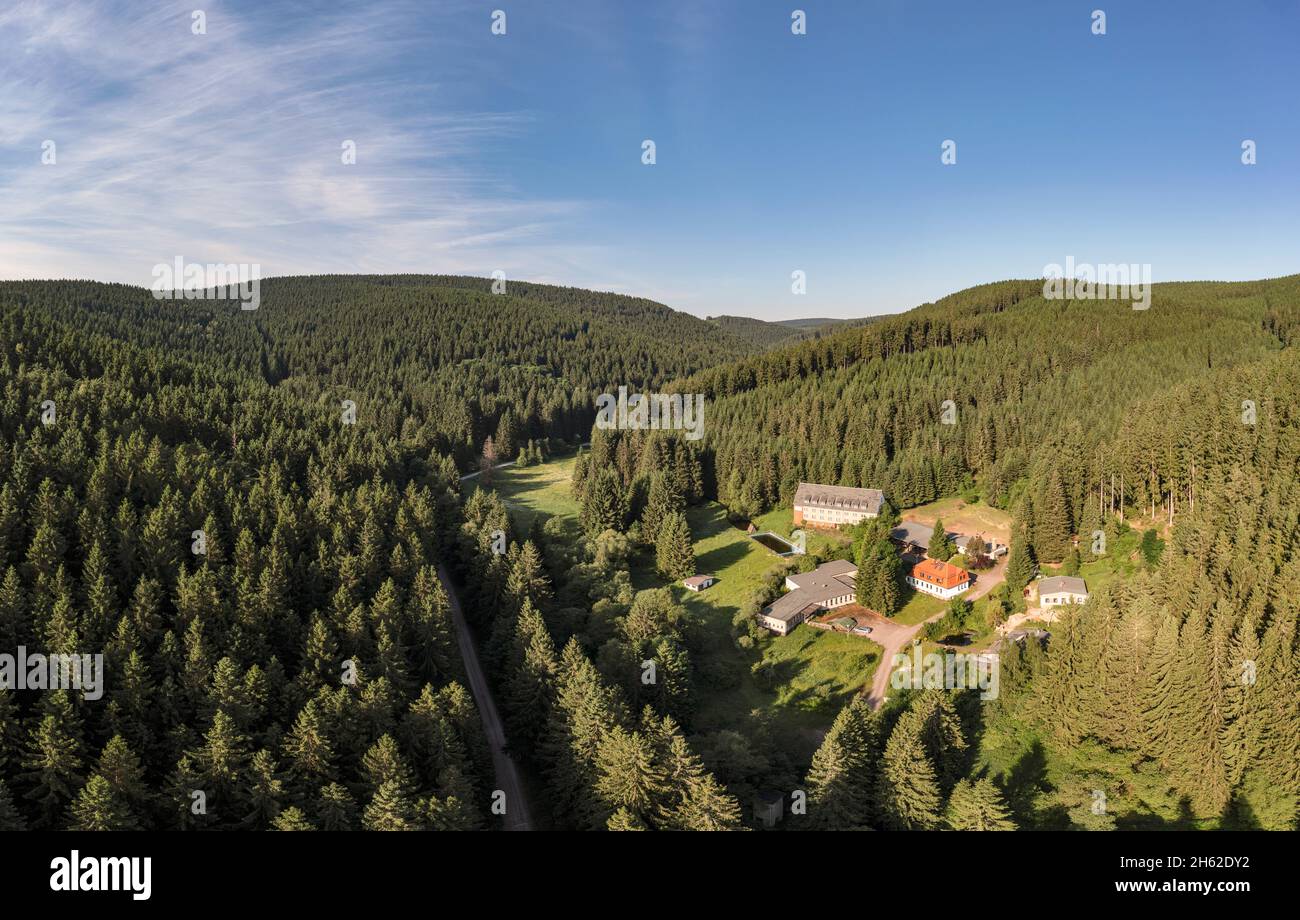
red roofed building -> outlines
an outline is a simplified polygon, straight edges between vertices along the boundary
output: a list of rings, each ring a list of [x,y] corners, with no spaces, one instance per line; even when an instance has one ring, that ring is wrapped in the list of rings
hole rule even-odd
[[[968,572],[956,566],[934,559],[927,559],[915,565],[906,579],[907,583],[917,590],[944,599],[951,598],[967,590],[970,585],[970,576]]]

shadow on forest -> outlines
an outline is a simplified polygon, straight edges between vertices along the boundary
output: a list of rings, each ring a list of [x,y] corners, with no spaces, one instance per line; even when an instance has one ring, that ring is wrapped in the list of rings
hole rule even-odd
[[[1030,747],[1016,762],[1006,774],[1002,783],[1003,792],[1007,803],[1018,825],[1023,828],[1038,826],[1043,823],[1042,816],[1036,806],[1039,795],[1051,791],[1052,787],[1047,778],[1047,758],[1045,749],[1039,741],[1035,740]]]
[[[1146,812],[1130,812],[1116,819],[1117,828],[1127,830],[1198,830],[1206,827],[1206,822],[1196,816],[1191,806],[1190,798],[1184,795],[1179,802],[1179,812],[1176,818],[1168,819]],[[1223,830],[1262,830],[1254,810],[1240,794],[1234,794],[1220,814],[1218,829]]]

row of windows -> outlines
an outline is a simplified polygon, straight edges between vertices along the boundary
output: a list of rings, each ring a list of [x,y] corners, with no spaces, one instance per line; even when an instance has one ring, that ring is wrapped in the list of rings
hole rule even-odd
[[[967,586],[962,584],[957,585],[950,588],[942,588],[934,584],[917,579],[911,576],[906,576],[907,583],[921,590],[925,590],[933,592],[946,592],[962,590]]]
[[[870,515],[864,511],[849,511],[830,509],[808,508],[804,510],[805,518],[812,520],[830,522],[855,523]]]

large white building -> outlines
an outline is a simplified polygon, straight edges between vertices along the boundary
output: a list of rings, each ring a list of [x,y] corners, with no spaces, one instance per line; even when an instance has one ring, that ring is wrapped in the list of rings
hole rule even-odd
[[[887,499],[881,490],[816,484],[800,482],[797,488],[793,504],[793,521],[796,526],[809,526],[827,528],[856,524],[865,519],[877,517]]]

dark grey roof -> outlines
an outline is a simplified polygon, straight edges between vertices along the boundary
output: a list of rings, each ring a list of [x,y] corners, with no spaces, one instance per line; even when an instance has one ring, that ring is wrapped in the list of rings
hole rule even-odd
[[[882,490],[799,482],[794,501],[794,507],[805,506],[865,512],[878,515],[885,500]]]
[[[1045,594],[1069,593],[1087,595],[1088,593],[1085,581],[1081,578],[1070,576],[1051,576],[1040,580],[1038,584],[1039,597]]]
[[[786,622],[832,598],[855,591],[854,577],[857,568],[846,560],[837,560],[824,564],[811,572],[789,575],[788,579],[797,586],[775,601],[763,611],[763,615]]]
[[[927,547],[933,535],[933,527],[914,521],[902,521],[899,526],[891,530],[890,537],[899,542],[909,542],[922,547]]]

